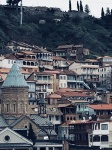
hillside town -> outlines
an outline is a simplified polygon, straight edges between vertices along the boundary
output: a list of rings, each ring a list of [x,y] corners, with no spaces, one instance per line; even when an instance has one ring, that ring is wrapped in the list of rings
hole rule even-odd
[[[109,56],[97,57],[97,59],[86,59],[90,54],[90,50],[83,47],[83,45],[59,45],[54,51],[50,51],[45,48],[34,45],[29,45],[22,42],[11,41],[5,47],[11,52],[0,56],[0,91],[1,95],[0,102],[0,149],[10,149],[17,150],[15,149],[33,150],[73,150],[70,147],[80,146],[88,148],[112,148],[112,66],[112,57]]]

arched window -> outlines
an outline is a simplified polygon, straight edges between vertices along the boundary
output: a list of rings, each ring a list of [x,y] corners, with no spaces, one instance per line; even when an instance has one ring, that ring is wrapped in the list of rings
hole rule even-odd
[[[9,104],[6,104],[6,112],[9,112]]]
[[[31,66],[34,66],[34,62],[31,62]]]
[[[26,63],[27,62],[23,61],[23,65],[26,65]]]
[[[16,104],[14,102],[13,107],[13,112],[16,112]]]
[[[99,135],[95,135],[93,138],[93,142],[99,142],[100,140],[100,136]]]
[[[108,135],[102,135],[101,137],[101,141],[108,141]]]

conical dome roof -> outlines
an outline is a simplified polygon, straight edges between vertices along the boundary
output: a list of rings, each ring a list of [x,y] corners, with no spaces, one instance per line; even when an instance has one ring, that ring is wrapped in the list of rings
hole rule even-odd
[[[11,69],[10,70],[10,71],[7,76],[3,84],[2,83],[2,88],[9,87],[28,87],[28,86],[25,80],[23,75],[21,73],[19,69],[19,68],[16,63],[14,63]]]

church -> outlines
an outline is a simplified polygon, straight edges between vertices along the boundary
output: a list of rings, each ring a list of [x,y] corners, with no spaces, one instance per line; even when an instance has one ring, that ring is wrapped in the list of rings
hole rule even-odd
[[[33,132],[35,135],[35,140],[43,140],[46,138],[55,139],[57,138],[57,134],[54,130],[53,125],[51,124],[46,116],[46,105],[44,99],[41,99],[38,105],[38,114],[36,110],[36,109],[32,108],[28,101],[28,88],[29,88],[22,74],[21,73],[19,68],[16,63],[14,63],[3,84],[2,83],[1,92],[1,102],[0,127],[0,149],[11,149],[8,147],[17,147],[17,149],[32,149],[34,143],[34,139],[30,139],[30,137],[28,137],[30,131],[30,127],[31,127]],[[14,137],[18,140],[14,141]],[[3,141],[1,137],[1,135],[3,137]],[[23,139],[23,141],[19,140],[22,139]]]

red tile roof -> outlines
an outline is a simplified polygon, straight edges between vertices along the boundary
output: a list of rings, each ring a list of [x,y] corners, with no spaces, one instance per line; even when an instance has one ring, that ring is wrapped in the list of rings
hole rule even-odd
[[[95,110],[112,110],[112,104],[99,104],[97,105],[89,105],[87,106]]]
[[[60,99],[62,97],[60,95],[53,93],[55,94],[51,94],[45,97],[47,98],[51,98],[54,99],[52,98],[56,99],[54,98]]]
[[[66,92],[62,92],[58,91],[57,93],[63,96],[74,96],[79,97],[77,96],[82,97],[86,97],[89,96],[85,93],[79,92],[71,92],[73,91]]]

